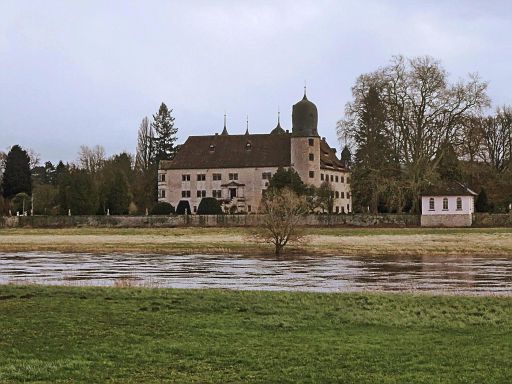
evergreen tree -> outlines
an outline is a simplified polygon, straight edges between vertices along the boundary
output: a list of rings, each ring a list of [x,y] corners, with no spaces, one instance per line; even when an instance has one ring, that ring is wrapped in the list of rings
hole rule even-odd
[[[5,170],[2,179],[2,193],[5,198],[11,198],[21,192],[31,195],[32,191],[32,183],[30,165],[30,159],[26,151],[22,149],[19,145],[14,145],[8,153],[5,163]]]
[[[375,87],[370,87],[361,104],[353,130],[353,136],[357,146],[352,171],[352,192],[355,208],[360,211],[366,211],[368,207],[371,213],[378,213],[379,202],[383,197],[388,186],[387,182],[394,170],[393,153],[389,140],[385,133],[386,110],[380,99],[378,91]]]
[[[288,188],[300,196],[304,195],[306,192],[306,187],[304,183],[301,179],[298,173],[293,169],[286,169],[279,167],[272,177],[269,182],[268,190],[280,190],[284,188]]]
[[[162,103],[157,114],[153,115],[153,121],[151,124],[151,128],[153,128],[155,135],[154,142],[155,160],[157,165],[160,160],[169,160],[173,158],[176,152],[176,148],[174,144],[177,139],[176,134],[178,130],[174,125],[174,117],[171,117],[172,109],[168,109],[166,105]]]
[[[68,172],[64,172],[59,179],[59,187],[58,200],[61,214],[67,214],[70,208],[72,215],[89,215],[97,213],[98,203],[98,193],[93,178],[86,170],[78,169],[72,169]]]
[[[462,177],[462,173],[459,160],[457,155],[451,143],[446,142],[441,149],[441,153],[439,157],[438,166],[438,173],[442,181],[460,181]]]
[[[488,200],[487,194],[484,188],[482,188],[478,196],[477,197],[475,204],[475,210],[478,212],[489,212],[491,209],[491,207]]]
[[[111,214],[119,215],[128,213],[131,197],[127,178],[124,173],[119,169],[115,169],[111,174],[111,175],[103,186],[105,194],[104,199],[105,197],[104,208],[106,212],[107,208]]]
[[[197,210],[197,214],[202,215],[218,215],[223,214],[221,206],[219,202],[216,198],[210,197],[204,197],[206,198],[202,198],[200,202]]]

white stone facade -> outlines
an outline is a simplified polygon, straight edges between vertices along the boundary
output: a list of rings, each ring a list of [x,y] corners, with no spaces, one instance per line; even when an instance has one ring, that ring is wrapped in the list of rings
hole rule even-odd
[[[422,205],[421,226],[428,227],[468,227],[472,225],[472,215],[474,212],[474,196],[472,195],[450,196],[452,195],[430,196],[422,196]]]

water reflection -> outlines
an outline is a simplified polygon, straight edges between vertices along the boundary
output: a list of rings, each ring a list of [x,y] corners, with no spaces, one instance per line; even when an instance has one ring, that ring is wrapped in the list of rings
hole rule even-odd
[[[132,285],[183,288],[225,288],[229,289],[327,291],[333,292],[344,291],[378,290],[387,291],[409,291],[413,290],[454,293],[512,294],[512,258],[438,257],[403,256],[397,257],[370,256],[366,257],[302,257],[289,260],[277,260],[269,258],[250,258],[242,256],[179,255],[92,254],[34,253],[0,253],[0,284],[13,283],[29,283],[63,285],[114,285],[122,282]]]

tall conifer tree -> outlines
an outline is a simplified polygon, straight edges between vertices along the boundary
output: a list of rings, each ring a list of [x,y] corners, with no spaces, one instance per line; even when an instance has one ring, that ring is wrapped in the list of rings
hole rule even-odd
[[[171,114],[173,109],[168,109],[164,102],[162,103],[157,114],[153,115],[153,121],[150,126],[154,129],[155,136],[154,141],[155,160],[157,164],[162,160],[169,160],[173,158],[176,152],[176,147],[174,143],[177,139],[176,134],[178,130],[174,125],[174,118]]]
[[[28,195],[32,195],[32,185],[30,165],[30,159],[26,151],[22,149],[19,145],[14,145],[8,153],[5,163],[5,171],[2,178],[2,191],[4,198],[11,198],[17,194],[22,192]]]

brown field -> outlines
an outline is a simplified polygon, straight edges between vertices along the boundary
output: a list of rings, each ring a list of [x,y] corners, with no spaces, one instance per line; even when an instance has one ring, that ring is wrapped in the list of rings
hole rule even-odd
[[[85,228],[71,229],[0,229],[0,251],[37,251],[92,252],[96,253],[109,252],[164,253],[186,254],[195,253],[224,254],[263,254],[272,253],[272,247],[256,238],[251,230],[240,228],[177,228],[161,229]],[[296,254],[300,253],[326,255],[332,254],[341,255],[457,255],[480,256],[512,256],[512,228],[482,229],[443,229],[397,228],[393,229],[373,228],[369,229],[351,228],[305,228],[303,240],[288,247],[286,252]]]

